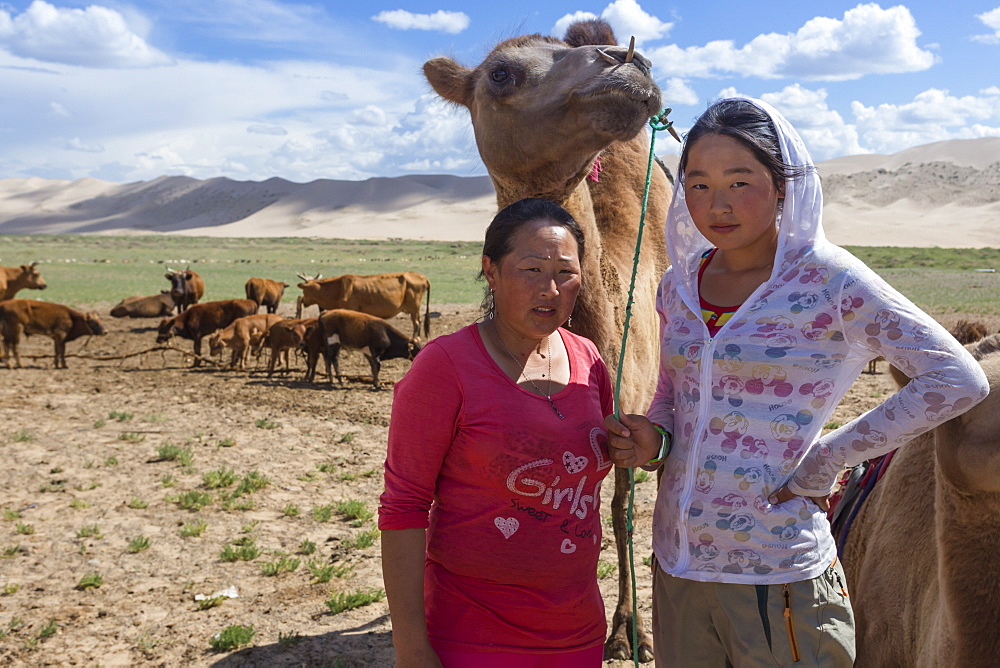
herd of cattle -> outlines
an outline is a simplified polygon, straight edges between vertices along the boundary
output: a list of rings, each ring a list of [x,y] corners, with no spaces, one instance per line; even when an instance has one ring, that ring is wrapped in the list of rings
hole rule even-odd
[[[342,382],[338,355],[343,348],[360,350],[370,362],[374,388],[378,388],[381,361],[399,358],[412,359],[420,349],[421,319],[424,338],[430,335],[430,283],[426,277],[413,271],[369,276],[345,275],[326,279],[302,275],[295,319],[285,319],[275,313],[289,284],[264,278],[250,278],[245,285],[246,298],[201,302],[206,287],[202,278],[189,268],[182,271],[169,269],[166,276],[171,288],[153,296],[126,298],[109,311],[112,317],[161,318],[156,341],[161,345],[176,337],[193,340],[194,367],[202,363],[202,342],[207,336],[210,355],[219,355],[226,348],[231,350],[230,367],[245,370],[249,354],[269,349],[268,375],[272,374],[282,359],[289,370],[289,353],[302,350],[306,358],[306,381],[313,382],[320,355],[324,357],[328,377]],[[13,267],[0,267],[0,331],[7,368],[22,367],[18,349],[21,336],[44,335],[54,339],[56,368],[66,368],[65,344],[83,336],[105,334],[105,329],[96,313],[83,313],[62,304],[13,297],[22,289],[46,289],[46,284],[35,263]],[[402,312],[410,316],[414,332],[408,337],[384,320]],[[302,318],[302,310],[314,305],[321,311],[317,317]],[[426,299],[423,316],[420,308]]]

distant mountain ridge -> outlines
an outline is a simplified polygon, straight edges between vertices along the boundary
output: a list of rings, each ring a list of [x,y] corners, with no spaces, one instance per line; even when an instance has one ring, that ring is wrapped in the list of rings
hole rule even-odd
[[[72,181],[18,178],[0,180],[0,234],[128,234],[161,233],[237,237],[301,236],[352,238],[418,238],[448,240],[479,240],[495,211],[495,194],[488,176],[410,175],[361,181],[318,180],[300,185],[277,177],[260,182],[239,182],[224,177],[202,180],[181,176],[165,176],[146,182],[115,184],[89,178]],[[817,164],[824,186],[824,222],[830,238],[838,243],[864,245],[1000,246],[1000,138],[946,141],[908,149],[891,156],[858,154]],[[676,165],[676,156],[664,156],[671,169]]]

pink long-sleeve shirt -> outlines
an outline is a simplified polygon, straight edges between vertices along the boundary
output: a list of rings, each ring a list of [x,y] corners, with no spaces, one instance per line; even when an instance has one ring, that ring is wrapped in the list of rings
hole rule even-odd
[[[566,419],[559,419],[545,398],[523,389],[503,372],[488,353],[474,324],[453,334],[436,338],[421,351],[407,375],[395,387],[378,527],[384,531],[429,527],[425,571],[425,608],[429,637],[438,645],[459,651],[556,652],[584,649],[603,643],[606,631],[604,608],[596,580],[596,566],[601,547],[600,484],[611,468],[602,416],[612,412],[612,389],[608,371],[591,341],[559,329],[570,357],[570,384],[551,397]]]

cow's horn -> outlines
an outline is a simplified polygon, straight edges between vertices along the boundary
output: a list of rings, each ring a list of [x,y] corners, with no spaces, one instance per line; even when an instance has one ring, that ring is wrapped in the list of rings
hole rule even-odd
[[[635,42],[635,38],[633,35],[630,40],[630,44],[626,55],[624,61],[625,64],[633,62]]]

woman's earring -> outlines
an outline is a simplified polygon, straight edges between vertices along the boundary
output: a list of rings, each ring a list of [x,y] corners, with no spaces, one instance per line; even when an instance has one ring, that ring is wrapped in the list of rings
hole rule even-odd
[[[572,328],[572,313],[571,313],[567,321],[567,328]]]
[[[496,314],[494,292],[492,288],[489,291],[487,298],[486,311],[487,319],[494,319]]]

